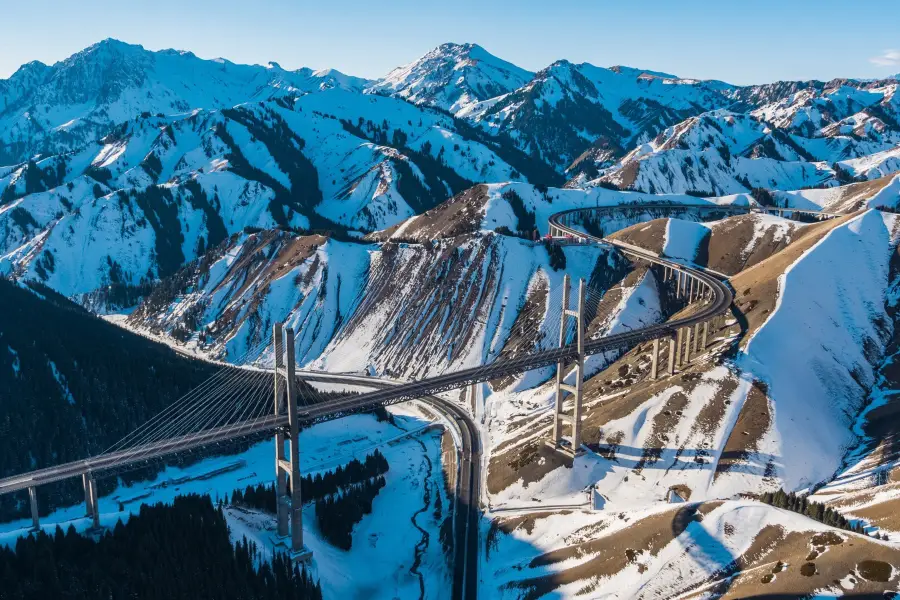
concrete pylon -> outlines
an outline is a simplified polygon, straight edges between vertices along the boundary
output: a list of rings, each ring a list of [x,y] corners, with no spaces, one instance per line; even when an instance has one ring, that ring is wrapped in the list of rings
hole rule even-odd
[[[684,364],[689,364],[691,360],[691,348],[692,328],[689,326],[684,328],[685,334],[685,338],[684,360]]]
[[[287,481],[288,473],[282,466],[286,459],[284,448],[285,437],[283,428],[278,427],[275,434],[276,500],[276,534],[280,540],[288,537],[289,533],[287,493]],[[285,413],[287,409],[284,400],[284,389],[283,376],[284,364],[283,327],[281,323],[276,323],[273,328],[274,348],[274,366],[275,370],[274,387],[274,407],[276,417]]]
[[[705,321],[703,324],[702,343],[702,347],[704,350],[708,348],[708,333],[709,321]]]
[[[651,379],[655,381],[658,377],[658,363],[660,348],[659,338],[655,338],[653,341],[653,345],[651,353]]]
[[[92,519],[91,529],[97,530],[101,529],[100,520],[100,515],[98,499],[97,483],[92,473],[84,473],[82,476],[85,495],[86,512],[86,516]]]
[[[563,360],[557,361],[556,393],[552,434],[552,445],[557,448],[561,448],[563,423],[569,423],[571,433],[571,446],[570,451],[575,454],[580,453],[581,441],[581,427],[583,394],[584,344],[585,325],[583,320],[585,295],[585,283],[583,279],[579,280],[577,310],[569,310],[570,277],[566,273],[563,284],[563,307],[560,326],[559,344],[562,348],[566,342],[565,335],[569,317],[575,319],[576,325],[576,340],[578,356],[576,360],[575,379],[575,386],[564,383],[564,370],[565,366]],[[567,414],[564,410],[564,400],[567,393],[574,396],[575,403],[573,414]]]
[[[85,514],[86,517],[92,517],[94,511],[93,504],[93,500],[90,489],[92,484],[91,483],[89,473],[83,473],[82,478],[85,500],[86,511]]]
[[[564,395],[562,389],[564,382],[564,371],[565,361],[561,359],[557,361],[556,378],[556,389],[554,419],[552,434],[552,440],[554,444],[558,446],[562,438],[562,420]],[[562,312],[560,318],[559,343],[559,347],[563,347],[566,342],[567,311],[569,300],[570,277],[566,273],[563,280],[562,301]]]
[[[32,486],[28,488],[30,508],[32,519],[32,531],[40,531],[40,525],[36,492],[36,488]]]
[[[290,512],[291,536],[291,550],[295,553],[303,552],[302,509],[299,445],[299,416],[297,412],[297,399],[294,342],[294,329],[288,329],[285,334],[286,367],[287,373],[285,389],[288,405],[288,414],[290,434],[290,470],[289,474],[291,491],[291,508]]]
[[[693,349],[694,354],[697,354],[699,352],[700,330],[700,323],[696,323],[694,326],[693,341],[694,342]]]
[[[301,484],[299,446],[299,417],[297,411],[297,385],[294,350],[294,331],[289,328],[285,330],[280,323],[275,325],[275,405],[276,415],[287,414],[288,422],[287,431],[276,431],[276,505],[277,533],[279,540],[286,543],[288,535],[290,539],[289,549],[292,559],[300,561],[308,560],[312,554],[303,544]],[[289,454],[285,457],[284,442],[285,436],[289,438]],[[284,343],[284,366],[281,366],[281,342],[282,338]],[[289,494],[286,488],[289,481],[290,487]]]
[[[668,363],[668,373],[670,376],[674,375],[675,371],[676,340],[674,335],[670,335],[669,338]]]
[[[680,366],[682,363],[683,329],[679,328],[675,335],[675,362],[676,366]]]

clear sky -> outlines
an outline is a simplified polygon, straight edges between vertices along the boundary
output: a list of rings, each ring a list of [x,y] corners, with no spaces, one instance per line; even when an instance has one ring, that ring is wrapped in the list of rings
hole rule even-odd
[[[861,4],[831,0],[458,0],[440,3],[429,0],[157,0],[34,0],[8,3],[2,11],[3,32],[0,53],[0,78],[8,77],[21,64],[35,59],[51,64],[108,36],[154,49],[173,48],[190,50],[202,58],[224,57],[239,63],[279,62],[284,68],[335,68],[350,74],[375,78],[445,42],[476,42],[497,56],[535,71],[560,58],[606,66],[620,64],[669,72],[686,77],[722,79],[737,84],[761,83],[782,79],[828,79],[836,77],[882,77],[900,72],[900,0],[870,0]]]

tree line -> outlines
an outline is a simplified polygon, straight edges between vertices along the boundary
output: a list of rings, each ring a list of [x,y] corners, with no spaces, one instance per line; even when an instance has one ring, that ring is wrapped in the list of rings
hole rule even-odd
[[[48,598],[125,600],[133,598],[175,600],[264,598],[274,600],[321,600],[322,592],[318,582],[283,554],[277,554],[269,561],[264,559],[255,544],[244,539],[233,545],[222,509],[215,507],[208,496],[189,495],[176,497],[172,505],[142,505],[140,512],[95,539],[79,535],[71,525],[65,533],[59,526],[52,536],[44,532],[20,538],[14,548],[0,547],[0,600],[36,600]]]
[[[324,473],[318,473],[314,476],[306,475],[301,478],[301,497],[305,503],[313,502],[339,492],[351,486],[385,474],[389,469],[388,461],[379,450],[375,449],[372,454],[367,455],[364,461],[355,458],[345,465],[339,465],[336,469]],[[238,506],[242,506],[272,513],[276,511],[275,491],[274,484],[249,485],[243,489],[234,490],[229,501],[227,494],[224,502]]]
[[[0,451],[0,477],[72,461],[100,453],[217,371],[218,367],[207,362],[183,357],[169,348],[122,329],[95,316],[44,285],[33,283],[28,287],[0,278]],[[73,479],[39,488],[40,509],[43,514],[57,506],[83,501],[82,481]],[[28,515],[27,495],[23,492],[0,496],[0,521]],[[155,474],[163,465],[129,473],[125,482]],[[107,493],[118,483],[113,479],[99,480],[101,494]]]
[[[373,479],[368,479],[360,483],[352,485],[341,493],[332,495],[316,500],[315,505],[315,513],[318,527],[324,538],[333,545],[344,550],[349,550],[352,546],[352,529],[366,515],[371,513],[374,499],[382,488],[386,485],[384,477],[380,475]]]
[[[830,526],[861,534],[866,534],[859,521],[853,523],[836,510],[821,503],[811,501],[804,495],[799,495],[793,492],[785,492],[782,488],[775,492],[767,492],[760,497],[760,501],[775,507],[789,510],[806,516]]]

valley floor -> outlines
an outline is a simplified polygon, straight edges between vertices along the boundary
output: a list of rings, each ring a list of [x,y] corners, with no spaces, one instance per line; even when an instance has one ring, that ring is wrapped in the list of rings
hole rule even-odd
[[[305,505],[303,514],[305,543],[313,551],[312,572],[320,581],[325,598],[443,598],[450,585],[450,570],[440,542],[440,526],[451,505],[442,474],[442,430],[432,428],[430,418],[409,403],[390,408],[396,425],[377,421],[372,415],[356,415],[311,426],[301,432],[301,458],[303,474],[324,473],[355,458],[363,459],[376,448],[386,457],[390,467],[385,476],[387,486],[376,495],[372,511],[354,528],[352,549],[343,551],[322,540],[317,529],[314,505]],[[267,439],[238,454],[204,460],[185,468],[168,467],[152,480],[118,488],[112,494],[99,498],[102,526],[109,527],[137,512],[142,504],[169,503],[178,495],[193,493],[210,495],[216,501],[235,489],[273,481],[273,442]],[[227,505],[226,516],[236,542],[244,536],[257,543],[263,555],[272,555],[275,518],[265,513]],[[82,504],[54,511],[40,521],[43,529],[51,534],[57,526],[85,531],[91,526]],[[12,545],[32,524],[29,519],[0,524],[0,544]]]

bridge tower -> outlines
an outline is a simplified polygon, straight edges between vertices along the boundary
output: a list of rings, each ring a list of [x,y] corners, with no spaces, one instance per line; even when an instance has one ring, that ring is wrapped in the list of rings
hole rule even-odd
[[[293,329],[284,329],[282,323],[275,323],[274,328],[274,355],[275,359],[274,396],[275,417],[288,413],[288,426],[276,428],[275,439],[276,504],[276,517],[277,523],[276,540],[286,546],[294,560],[304,561],[312,557],[303,540],[301,484],[299,453],[299,422],[297,409],[296,376]],[[285,440],[289,441],[289,453],[285,453]]]
[[[82,473],[83,486],[85,495],[86,516],[92,519],[91,531],[97,531],[101,530],[97,486],[96,480],[92,472]]]
[[[583,393],[585,324],[583,319],[585,298],[585,283],[583,279],[579,280],[577,310],[569,310],[570,279],[567,273],[564,278],[559,342],[560,348],[566,345],[566,332],[569,318],[574,318],[576,325],[577,356],[574,385],[565,384],[565,361],[560,359],[557,363],[556,388],[552,445],[557,448],[564,448],[562,444],[562,428],[564,423],[569,424],[571,429],[571,447],[567,449],[576,455],[581,453],[581,428]],[[574,396],[574,406],[573,413],[569,414],[564,411],[564,400],[567,393]]]

